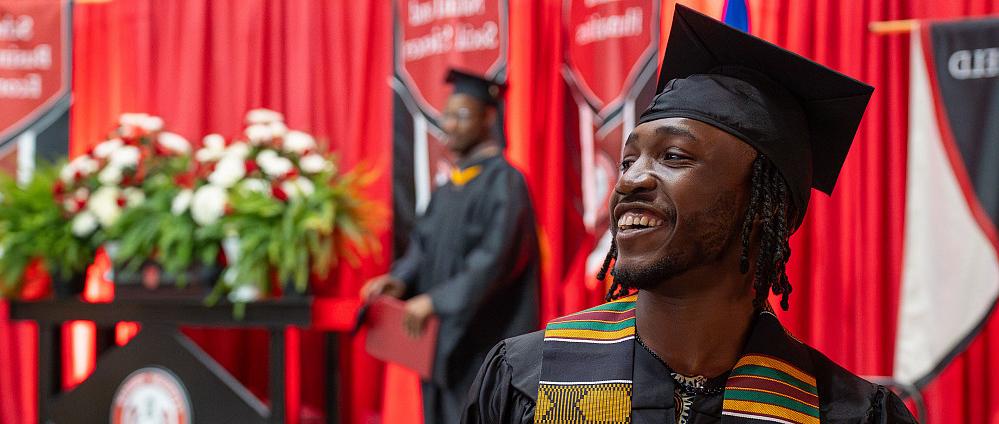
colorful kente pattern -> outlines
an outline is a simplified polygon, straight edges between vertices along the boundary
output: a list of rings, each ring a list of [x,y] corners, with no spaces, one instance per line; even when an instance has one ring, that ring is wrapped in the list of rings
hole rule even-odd
[[[603,343],[613,343],[633,338],[635,333],[635,303],[636,295],[625,298],[553,320],[547,326],[545,332],[545,340],[569,341]]]
[[[723,415],[727,415],[770,422],[815,424],[819,424],[819,410],[818,393],[814,377],[777,358],[761,355],[745,355],[738,362],[727,380],[723,404]]]
[[[631,391],[632,385],[628,383],[604,383],[602,384],[587,384],[565,385],[541,384],[539,388],[538,399],[535,411],[535,424],[623,424],[630,423],[631,417]]]

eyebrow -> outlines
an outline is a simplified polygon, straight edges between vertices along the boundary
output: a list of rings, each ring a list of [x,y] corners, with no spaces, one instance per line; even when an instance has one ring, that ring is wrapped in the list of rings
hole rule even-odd
[[[700,141],[700,139],[694,135],[695,134],[688,129],[683,127],[672,125],[663,125],[655,128],[655,135],[662,138],[673,137],[680,137],[688,139],[690,141]],[[637,136],[635,132],[632,132],[625,142],[625,146],[629,144],[635,140]]]
[[[686,128],[672,125],[666,125],[655,128],[656,135],[660,137],[681,137],[690,139],[692,141],[700,141],[691,131]]]

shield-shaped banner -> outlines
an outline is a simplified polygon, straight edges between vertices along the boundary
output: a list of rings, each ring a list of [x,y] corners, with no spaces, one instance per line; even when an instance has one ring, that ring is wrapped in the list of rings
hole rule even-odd
[[[393,178],[394,244],[397,253],[408,244],[406,238],[416,216],[425,210],[433,190],[446,180],[453,162],[441,141],[445,138],[438,121],[452,88],[444,81],[448,69],[453,67],[505,83],[506,71],[508,17],[507,0],[400,0],[395,3],[394,15],[395,29],[393,89],[395,93],[394,108]],[[498,128],[502,128],[502,107]]]
[[[35,1],[0,1],[0,165],[4,171],[10,172],[33,162],[36,149],[35,139],[54,138],[60,153],[65,153],[66,132],[61,130],[60,135],[40,136],[55,122],[64,121],[69,105],[70,81],[70,8],[68,0],[39,0]],[[50,150],[49,142],[37,150]]]
[[[598,238],[607,229],[607,199],[615,183],[623,140],[633,128],[636,114],[636,104],[646,105],[654,92],[659,36],[659,2],[647,0],[594,1],[590,0],[567,0],[564,4],[564,19],[568,43],[564,69],[577,109],[569,111],[568,122],[578,121],[581,164],[583,219],[590,234]]]

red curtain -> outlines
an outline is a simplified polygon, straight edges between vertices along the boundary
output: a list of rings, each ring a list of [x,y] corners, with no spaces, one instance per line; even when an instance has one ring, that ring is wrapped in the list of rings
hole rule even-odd
[[[110,3],[78,5],[75,9],[73,151],[80,152],[97,141],[120,111],[144,111],[164,116],[169,128],[193,139],[208,132],[236,133],[244,110],[262,105],[286,112],[290,125],[323,135],[348,165],[363,161],[385,172],[371,193],[389,205],[390,92],[386,81],[391,67],[391,2],[290,2],[254,0],[154,2],[150,0],[123,0]],[[936,19],[999,13],[999,0],[895,0],[858,2],[825,0],[750,0],[752,32],[874,85],[877,89],[833,197],[815,194],[805,224],[793,238],[790,272],[794,290],[790,311],[780,315],[792,332],[847,368],[864,375],[891,375],[902,243],[908,103],[909,35],[874,35],[867,30],[868,22],[897,19]],[[510,6],[509,100],[508,109],[509,157],[527,175],[537,211],[544,257],[542,294],[543,317],[548,318],[595,303],[600,293],[585,287],[579,263],[572,263],[582,227],[572,197],[578,187],[577,152],[564,143],[562,119],[566,100],[560,69],[563,52],[561,0],[528,1],[512,0]],[[999,368],[989,360],[999,356],[999,325],[994,318],[972,345],[923,392],[929,413],[924,422],[999,423],[999,391],[987,383],[999,380]],[[349,341],[342,352],[344,422],[376,422],[383,403],[397,412],[381,417],[385,423],[417,422],[411,412],[417,401],[410,381],[391,385],[408,390],[382,392],[381,368]],[[7,325],[0,311],[0,423],[33,422],[34,338],[27,324]],[[264,336],[254,333],[194,333],[195,338],[257,393],[265,393],[266,379],[259,365],[265,358]],[[303,338],[304,392],[305,405],[320,405],[324,382],[310,369],[323,369],[316,339],[307,333]],[[385,257],[356,271],[344,270],[329,294],[352,296],[363,279],[386,268]],[[717,16],[723,0],[684,1]],[[662,1],[663,17],[671,16],[672,0]]]

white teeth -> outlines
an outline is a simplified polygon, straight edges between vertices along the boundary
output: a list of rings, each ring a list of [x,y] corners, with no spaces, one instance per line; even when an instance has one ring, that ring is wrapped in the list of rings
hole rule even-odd
[[[633,226],[650,227],[656,227],[662,225],[666,221],[638,212],[631,211],[618,219],[617,224],[618,227],[629,227]]]

